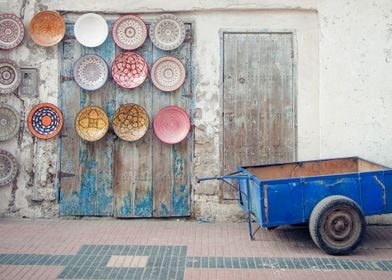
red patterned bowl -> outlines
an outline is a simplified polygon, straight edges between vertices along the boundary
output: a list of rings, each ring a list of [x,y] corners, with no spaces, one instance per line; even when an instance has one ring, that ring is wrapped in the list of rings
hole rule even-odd
[[[127,89],[131,89],[135,88],[139,86],[144,82],[148,75],[148,67],[147,63],[144,58],[140,55],[134,52],[124,52],[117,55],[112,64],[111,72],[114,81],[120,86]]]
[[[175,144],[180,142],[184,140],[188,134],[190,130],[190,119],[187,113],[181,108],[177,106],[168,106],[161,109],[155,116],[153,123],[153,129],[155,134],[159,140],[165,143],[170,144]]]

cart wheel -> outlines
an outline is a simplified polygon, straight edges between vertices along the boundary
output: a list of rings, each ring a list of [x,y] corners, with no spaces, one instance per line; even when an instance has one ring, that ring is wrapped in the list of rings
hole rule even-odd
[[[359,206],[352,200],[344,196],[338,195],[333,195],[322,200],[316,205],[311,214],[309,224],[309,228],[311,236],[316,245],[327,253],[333,255],[346,255],[351,253],[360,243],[363,237],[365,229],[365,221],[364,216]]]

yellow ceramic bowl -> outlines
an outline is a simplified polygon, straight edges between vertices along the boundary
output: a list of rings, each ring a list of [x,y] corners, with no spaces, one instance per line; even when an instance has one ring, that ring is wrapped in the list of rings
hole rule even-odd
[[[78,134],[81,138],[87,141],[97,141],[104,137],[108,130],[109,126],[109,120],[107,115],[103,109],[99,107],[95,106],[88,106],[80,111],[77,115],[75,121],[75,127]]]

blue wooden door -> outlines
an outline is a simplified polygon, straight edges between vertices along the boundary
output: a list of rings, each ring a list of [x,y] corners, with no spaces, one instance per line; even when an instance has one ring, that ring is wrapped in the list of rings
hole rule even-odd
[[[183,108],[192,116],[191,30],[191,25],[186,23],[187,39],[178,49],[168,52],[156,49],[148,37],[141,48],[135,51],[144,57],[151,69],[151,64],[163,55],[176,55],[186,67],[186,81],[180,89],[171,93],[162,92],[155,88],[149,79],[140,87],[131,90],[119,88],[111,79],[103,88],[93,92],[86,92],[77,86],[72,77],[72,67],[76,60],[84,54],[93,53],[102,56],[110,66],[116,55],[123,51],[116,47],[110,35],[102,46],[95,48],[84,48],[76,40],[73,34],[73,24],[68,24],[66,36],[60,49],[61,55],[61,89],[59,103],[64,115],[64,128],[61,135],[59,185],[60,215],[76,215],[130,217],[158,217],[187,216],[191,214],[190,201],[190,175],[193,132],[189,134],[186,140],[176,145],[163,144],[155,137],[151,127],[151,122],[155,114],[163,107],[169,105],[177,105]],[[135,103],[144,107],[150,116],[150,127],[145,136],[137,142],[126,142],[116,137],[111,128],[106,136],[99,141],[90,143],[80,139],[74,128],[74,120],[78,111],[88,105],[97,105],[105,110],[111,120],[115,109],[126,103]]]

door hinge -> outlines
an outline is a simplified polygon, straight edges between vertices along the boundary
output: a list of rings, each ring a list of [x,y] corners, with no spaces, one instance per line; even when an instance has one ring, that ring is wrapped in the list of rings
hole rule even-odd
[[[71,173],[67,173],[60,171],[57,172],[57,177],[60,179],[66,177],[75,177],[75,174]]]
[[[60,78],[60,82],[68,81],[73,80],[73,77],[71,76],[67,76],[61,75]]]

